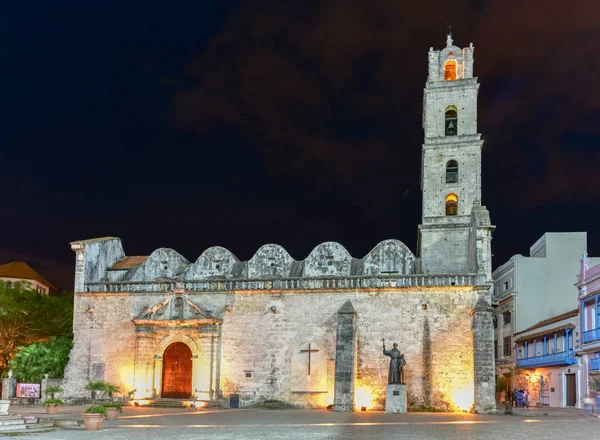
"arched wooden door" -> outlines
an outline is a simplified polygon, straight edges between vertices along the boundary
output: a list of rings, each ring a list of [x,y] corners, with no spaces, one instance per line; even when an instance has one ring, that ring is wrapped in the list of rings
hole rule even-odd
[[[181,342],[175,342],[167,347],[163,355],[162,390],[161,397],[166,398],[189,398],[192,394],[192,353],[189,347],[185,344]]]

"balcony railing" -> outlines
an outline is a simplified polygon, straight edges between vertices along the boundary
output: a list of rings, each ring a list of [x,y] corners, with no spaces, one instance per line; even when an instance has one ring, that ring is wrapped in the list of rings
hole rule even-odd
[[[594,342],[600,340],[600,328],[599,328],[583,332],[582,334],[582,338],[583,344]]]
[[[574,350],[570,350],[566,351],[551,354],[526,358],[518,359],[517,364],[518,367],[540,367],[547,366],[570,365],[577,363]]]
[[[593,371],[600,371],[600,357],[598,357],[596,358],[591,360],[589,364],[590,366],[590,370]]]

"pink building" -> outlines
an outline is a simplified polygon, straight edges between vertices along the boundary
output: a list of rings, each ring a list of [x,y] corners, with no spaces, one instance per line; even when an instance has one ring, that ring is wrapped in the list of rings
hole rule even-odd
[[[586,379],[582,385],[582,395],[592,394],[596,392],[600,393],[600,310],[599,306],[600,294],[600,264],[593,264],[585,254],[580,269],[577,286],[579,290],[579,299],[581,342],[578,352],[582,359],[583,374]],[[594,259],[595,263],[599,259]]]

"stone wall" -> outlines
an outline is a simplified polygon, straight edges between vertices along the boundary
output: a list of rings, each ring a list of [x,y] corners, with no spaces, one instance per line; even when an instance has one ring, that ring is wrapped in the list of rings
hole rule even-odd
[[[205,376],[210,369],[211,350],[216,360],[212,366],[213,389],[217,389],[216,382],[224,393],[239,392],[244,406],[265,399],[278,399],[302,406],[325,406],[333,403],[333,383],[338,311],[347,300],[351,301],[357,314],[357,395],[372,393],[372,400],[367,406],[383,408],[389,358],[382,355],[381,339],[385,337],[389,344],[397,341],[407,360],[406,379],[410,405],[420,405],[450,408],[469,406],[473,399],[473,338],[471,332],[471,309],[473,293],[469,287],[434,287],[417,289],[341,290],[316,292],[296,291],[289,292],[273,291],[226,293],[187,293],[195,304],[215,310],[214,316],[223,320],[220,340],[202,338],[197,329],[161,329],[141,335],[132,322],[133,318],[149,307],[163,300],[167,294],[77,294],[75,302],[75,345],[66,371],[65,396],[70,398],[88,396],[85,386],[95,373],[103,372],[103,377],[96,377],[119,385],[123,392],[151,390],[156,378],[156,355],[160,356],[170,341],[187,336],[197,345],[198,359]],[[301,345],[311,341],[327,352],[328,363],[322,370],[327,375],[328,393],[291,392],[291,360]],[[203,390],[207,379],[197,378],[194,389]]]

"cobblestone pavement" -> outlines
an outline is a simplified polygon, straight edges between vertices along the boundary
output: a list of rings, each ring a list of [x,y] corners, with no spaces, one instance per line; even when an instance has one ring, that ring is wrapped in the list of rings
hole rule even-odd
[[[324,411],[278,410],[260,410],[254,409],[197,411],[156,409],[149,411],[142,408],[126,408],[121,419],[115,422],[104,421],[103,430],[96,432],[86,432],[81,429],[61,429],[51,432],[27,435],[26,439],[80,440],[113,439],[175,440],[202,439],[228,440],[323,439],[401,439],[430,440],[440,439],[455,440],[488,439],[492,440],[521,439],[597,439],[600,431],[600,419],[585,416],[579,411],[558,411],[548,416],[541,413],[508,416],[500,415],[483,416],[468,414],[413,413],[407,414],[385,414],[380,412],[336,413]]]

